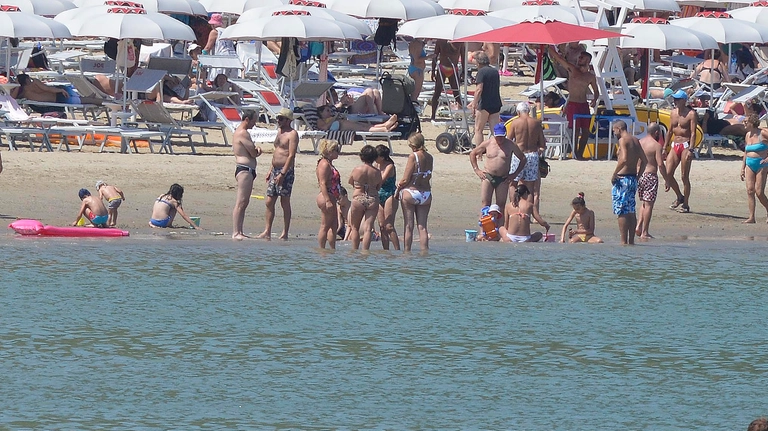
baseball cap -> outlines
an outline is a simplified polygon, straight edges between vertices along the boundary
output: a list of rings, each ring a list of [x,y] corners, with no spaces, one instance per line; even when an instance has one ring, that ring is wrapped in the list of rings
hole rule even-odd
[[[681,89],[670,95],[675,99],[686,99],[688,98],[688,94],[683,90]]]
[[[100,180],[96,182],[96,189],[98,190],[102,185],[106,185],[106,183],[104,181]]]
[[[283,108],[278,112],[277,117],[283,117],[292,120],[294,119],[292,110],[288,108]]]
[[[187,51],[188,53],[193,51],[201,46],[195,43],[192,43],[188,46]]]
[[[82,200],[86,197],[91,195],[91,194],[87,189],[83,188],[81,188],[78,193],[79,198]]]
[[[494,126],[493,130],[494,134],[494,136],[506,136],[506,128],[503,123],[498,123],[498,124]]]
[[[499,205],[495,204],[491,204],[489,208],[489,213],[492,212],[496,212],[501,213],[501,209],[500,209]]]

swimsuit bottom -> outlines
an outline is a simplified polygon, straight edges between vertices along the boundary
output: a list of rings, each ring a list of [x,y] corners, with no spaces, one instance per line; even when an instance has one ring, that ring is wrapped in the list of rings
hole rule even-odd
[[[329,130],[330,131],[336,131],[340,130],[340,125],[339,121],[335,121],[330,125]]]
[[[485,175],[486,178],[490,183],[494,189],[498,188],[501,185],[507,182],[508,178],[508,176],[497,176],[486,172]]]
[[[620,215],[635,213],[636,202],[635,197],[638,182],[636,175],[618,175],[618,178],[613,182],[612,195],[613,214]]]
[[[641,175],[638,181],[638,195],[641,201],[650,202],[655,202],[656,200],[659,186],[658,175],[654,173],[646,172]]]
[[[538,180],[540,175],[539,168],[539,156],[538,152],[529,152],[525,153],[526,163],[523,169],[514,180],[517,181],[521,181],[532,182]],[[520,161],[513,153],[510,168],[510,174],[514,173],[518,168]]]
[[[276,178],[279,173],[282,172],[282,167],[273,167],[271,173],[266,192],[268,197],[274,197],[278,196],[285,197],[290,197],[295,179],[295,172],[293,168],[289,170],[283,175],[283,179],[280,185],[277,184]]]
[[[675,152],[677,154],[678,158],[682,158],[682,154],[685,149],[689,149],[690,145],[688,141],[681,143],[674,143],[672,144],[672,148]]]
[[[150,223],[154,226],[158,227],[163,228],[169,227],[171,223],[171,218],[169,215],[167,218],[160,220],[154,219],[150,219]]]
[[[123,199],[119,197],[116,198],[108,199],[108,206],[107,204],[108,209],[118,209],[123,201]]]
[[[512,242],[529,242],[531,235],[524,236],[518,235],[513,235],[508,233],[507,235],[508,239]]]
[[[423,75],[424,69],[424,68],[419,67],[412,64],[408,66],[408,74],[411,75],[416,74]]]
[[[440,64],[439,67],[441,73],[443,77],[443,79],[448,78],[454,75],[454,69],[453,67],[449,65],[447,66]]]
[[[245,171],[251,173],[252,176],[255,181],[257,174],[256,169],[251,167],[240,164],[236,164],[235,177],[241,172]]]
[[[423,205],[430,199],[431,195],[431,191],[421,191],[414,189],[403,189],[401,193],[401,200],[403,197],[403,193],[408,192],[411,196],[415,202],[415,205]]]
[[[95,216],[92,212],[89,217],[90,221],[95,225],[106,225],[106,224],[108,220],[108,215]]]
[[[748,167],[756,174],[763,168],[768,166],[768,164],[763,164],[762,162],[763,158],[757,157],[746,157],[746,158],[745,162],[747,167]]]
[[[574,128],[574,115],[591,115],[589,103],[585,102],[572,102],[568,101],[566,105],[565,110],[566,117],[570,128]],[[579,118],[575,120],[575,128],[588,129],[590,126],[591,118]]]

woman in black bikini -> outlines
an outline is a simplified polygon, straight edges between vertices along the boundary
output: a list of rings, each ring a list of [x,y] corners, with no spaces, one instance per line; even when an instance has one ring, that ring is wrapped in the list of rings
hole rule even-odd
[[[374,147],[366,144],[360,151],[360,158],[363,164],[355,168],[350,175],[349,182],[354,188],[351,199],[350,216],[351,238],[355,251],[359,248],[361,238],[360,233],[362,229],[362,236],[363,250],[369,250],[374,225],[379,209],[379,192],[382,182],[381,171],[372,165],[377,158],[377,153]]]

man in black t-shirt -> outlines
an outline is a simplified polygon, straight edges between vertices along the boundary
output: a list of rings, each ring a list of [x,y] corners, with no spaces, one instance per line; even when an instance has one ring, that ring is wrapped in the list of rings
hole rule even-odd
[[[500,94],[500,83],[499,74],[497,70],[489,65],[489,57],[482,51],[478,51],[473,55],[478,68],[478,72],[476,76],[476,88],[473,101],[468,105],[469,109],[475,110],[475,132],[473,138],[475,147],[484,141],[484,137],[483,132],[487,123],[491,131],[495,125],[499,123],[499,113],[502,106]]]

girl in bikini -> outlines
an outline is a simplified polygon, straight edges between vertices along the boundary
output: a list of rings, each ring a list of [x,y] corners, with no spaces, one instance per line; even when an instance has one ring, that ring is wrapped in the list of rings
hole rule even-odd
[[[163,228],[172,227],[173,221],[177,213],[182,216],[183,219],[188,222],[190,227],[194,229],[200,229],[185,213],[182,206],[182,199],[184,191],[183,187],[178,184],[173,184],[167,193],[158,197],[153,205],[152,216],[149,222],[149,226],[154,228],[156,227]]]
[[[394,221],[398,207],[398,200],[396,196],[396,170],[395,165],[390,156],[390,150],[388,146],[382,145],[376,146],[377,157],[375,166],[382,172],[382,184],[379,190],[379,202],[378,219],[381,235],[381,241],[384,250],[389,250],[390,240],[395,250],[400,250],[399,239],[394,225]]]
[[[408,158],[406,166],[397,188],[403,208],[404,224],[404,250],[410,252],[413,240],[414,218],[419,230],[419,239],[422,251],[427,251],[429,247],[429,234],[427,228],[427,222],[432,200],[430,180],[432,176],[433,162],[433,157],[426,151],[424,137],[420,132],[409,135],[408,144],[412,151]]]
[[[339,145],[337,141],[322,139],[319,144],[319,148],[321,157],[318,161],[316,169],[316,174],[320,188],[320,192],[317,197],[317,205],[321,212],[321,222],[318,234],[318,241],[320,248],[324,248],[327,242],[330,248],[335,250],[336,236],[338,228],[338,213],[337,204],[340,197],[341,187],[340,175],[337,169],[333,165],[333,160],[337,159],[339,154]]]
[[[360,152],[360,158],[363,164],[355,168],[350,175],[349,182],[354,188],[351,199],[350,214],[351,239],[354,249],[358,250],[361,240],[360,232],[363,232],[362,236],[363,250],[369,250],[372,237],[373,226],[379,209],[379,192],[382,182],[382,175],[380,170],[372,165],[378,157],[375,148],[370,145],[365,145]]]
[[[594,235],[595,223],[595,216],[593,211],[587,208],[584,198],[584,193],[580,192],[577,197],[572,200],[572,206],[573,210],[564,224],[561,236],[561,243],[566,242],[566,230],[568,229],[568,238],[570,243],[576,243],[580,242],[591,243],[603,243],[602,239]],[[577,229],[575,230],[569,229],[570,222],[576,217]]]
[[[503,226],[499,228],[502,242],[537,242],[541,240],[544,235],[540,232],[531,233],[531,219],[534,218],[543,227],[548,231],[550,226],[547,222],[533,214],[534,205],[531,193],[525,184],[520,183],[516,188],[510,201],[506,206],[505,210],[506,220]]]
[[[757,114],[751,114],[744,120],[744,125],[746,129],[745,142],[745,152],[743,158],[741,176],[741,180],[746,182],[746,186],[748,198],[749,217],[742,223],[755,223],[755,218],[756,196],[762,205],[768,210],[768,199],[765,194],[766,178],[768,174],[768,165],[764,161],[768,155],[768,130],[759,128],[760,120]]]

